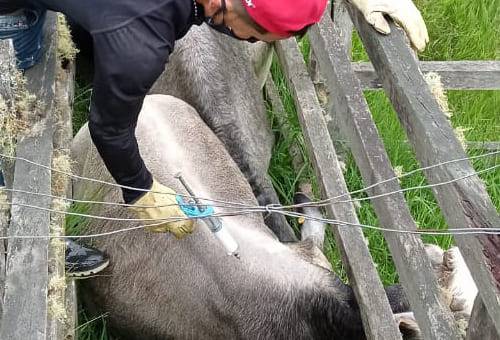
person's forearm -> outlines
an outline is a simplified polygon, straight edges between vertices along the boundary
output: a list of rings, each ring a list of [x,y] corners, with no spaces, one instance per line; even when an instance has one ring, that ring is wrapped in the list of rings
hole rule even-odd
[[[96,147],[108,170],[117,183],[121,185],[142,189],[150,189],[152,182],[152,176],[146,167],[140,155],[133,129],[118,131],[112,127],[107,127],[103,126],[97,122],[89,120],[89,128],[92,139]],[[144,191],[139,191],[127,189],[123,189],[123,196],[125,203],[132,203],[144,194]]]
[[[154,82],[164,69],[171,47],[154,34],[154,22],[144,23],[146,19],[134,21],[120,28],[101,33],[93,34],[95,71],[93,85],[92,103],[89,121],[89,127],[92,138],[107,168],[118,184],[141,189],[150,189],[152,184],[152,176],[146,167],[140,155],[135,134],[135,129],[145,96]],[[134,203],[144,192],[124,189],[122,194],[126,203]],[[140,41],[135,38],[139,36],[148,38]]]

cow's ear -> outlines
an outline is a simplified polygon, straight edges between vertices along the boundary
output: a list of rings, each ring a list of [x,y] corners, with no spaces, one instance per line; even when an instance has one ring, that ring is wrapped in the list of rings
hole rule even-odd
[[[313,264],[323,268],[329,271],[333,271],[331,264],[325,256],[321,251],[314,243],[312,239],[308,239],[298,242],[285,244],[296,253],[300,257],[306,261]]]

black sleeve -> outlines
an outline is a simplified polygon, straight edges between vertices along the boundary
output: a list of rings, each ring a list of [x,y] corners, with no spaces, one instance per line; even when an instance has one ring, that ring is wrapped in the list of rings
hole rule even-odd
[[[92,139],[107,168],[117,183],[122,185],[144,189],[149,189],[152,184],[152,177],[140,156],[135,133],[138,115],[141,109],[144,98],[155,81],[164,69],[171,49],[171,44],[153,34],[142,25],[132,23],[119,29],[108,32],[93,35],[95,69],[89,128]],[[123,197],[125,202],[130,203],[138,199],[144,192],[123,189]]]

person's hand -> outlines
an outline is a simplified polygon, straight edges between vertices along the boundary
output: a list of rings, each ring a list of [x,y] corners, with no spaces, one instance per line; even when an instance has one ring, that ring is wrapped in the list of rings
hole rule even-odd
[[[390,34],[390,29],[389,25],[383,15],[388,15],[405,30],[413,46],[419,51],[423,51],[429,40],[427,29],[420,12],[411,0],[348,0],[362,12],[366,20],[379,32],[385,34]]]
[[[156,224],[145,228],[151,232],[170,232],[174,234],[176,238],[180,239],[192,233],[194,228],[193,220],[189,220],[179,207],[176,198],[175,192],[171,189],[162,185],[154,179],[151,191],[145,194],[129,208],[141,219],[157,219],[159,220],[167,218],[184,218],[185,220],[167,222],[157,225],[160,221],[149,221],[144,224]],[[161,194],[157,192],[166,193]]]

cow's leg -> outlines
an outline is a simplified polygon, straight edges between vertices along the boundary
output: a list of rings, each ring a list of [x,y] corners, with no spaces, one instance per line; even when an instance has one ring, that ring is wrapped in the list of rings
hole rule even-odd
[[[301,240],[304,241],[308,239],[312,240],[316,247],[323,251],[324,242],[325,236],[326,224],[322,222],[315,220],[305,220],[301,227]],[[319,207],[302,207],[296,210],[300,213],[310,216],[320,219],[324,217],[323,216]],[[299,192],[294,197],[294,203],[297,204],[310,203],[312,201],[309,196],[302,192]]]
[[[200,113],[202,117],[207,117],[207,123],[223,143],[233,159],[237,164],[247,179],[260,206],[276,205],[280,203],[278,196],[272,185],[270,178],[267,174],[267,170],[269,163],[270,155],[266,156],[265,147],[256,143],[252,143],[244,129],[241,129],[241,122],[236,119],[234,115],[221,112],[220,104],[215,110],[219,110],[218,117],[222,117],[222,120],[214,119],[209,119],[215,115],[211,113],[206,114]],[[298,240],[293,230],[287,221],[284,215],[277,213],[269,213],[265,212],[265,224],[273,231],[280,241],[285,242],[294,242]],[[262,144],[267,143],[263,139]]]

